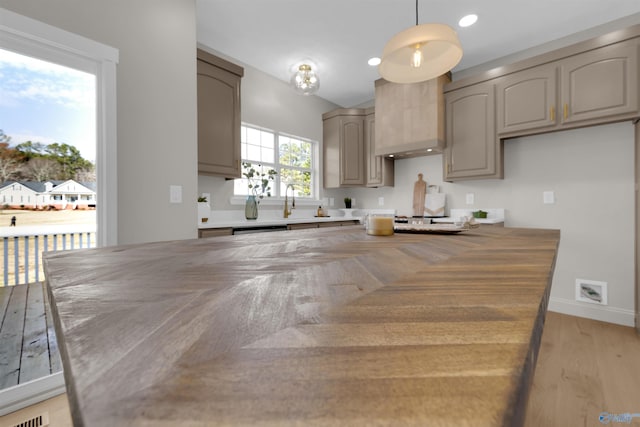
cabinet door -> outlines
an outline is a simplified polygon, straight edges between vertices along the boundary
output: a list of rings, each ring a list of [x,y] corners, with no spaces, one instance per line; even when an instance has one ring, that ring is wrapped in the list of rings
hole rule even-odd
[[[214,228],[210,229],[200,229],[198,232],[198,237],[200,238],[204,238],[221,236],[225,236],[232,235],[233,233],[233,229],[231,228]]]
[[[341,116],[340,121],[340,184],[346,186],[361,185],[365,185],[364,140],[364,120],[362,116]]]
[[[562,123],[570,123],[638,112],[638,45],[636,40],[629,41],[607,46],[570,57],[561,61],[560,69],[561,75],[561,89]]]
[[[197,60],[198,136],[198,171],[203,174],[218,175],[230,178],[241,177],[240,158],[240,77],[202,60]]]
[[[501,145],[496,135],[495,128],[495,98],[493,82],[485,82],[446,93],[446,132],[447,136],[445,153],[444,180],[451,181],[461,179],[492,178],[502,178],[502,154]]]
[[[371,113],[365,117],[364,128],[366,171],[367,176],[365,184],[369,187],[393,186],[394,182],[394,160],[390,158],[375,155],[375,114]]]
[[[518,72],[500,78],[496,81],[497,101],[497,130],[499,134],[512,133],[553,126],[556,124],[556,65],[549,64]]]

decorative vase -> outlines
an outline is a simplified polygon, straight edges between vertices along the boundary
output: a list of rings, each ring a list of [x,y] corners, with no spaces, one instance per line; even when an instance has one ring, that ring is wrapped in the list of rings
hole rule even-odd
[[[258,215],[258,203],[256,199],[256,196],[250,195],[251,196],[247,196],[246,204],[245,205],[245,218],[248,220],[253,220],[257,219]]]

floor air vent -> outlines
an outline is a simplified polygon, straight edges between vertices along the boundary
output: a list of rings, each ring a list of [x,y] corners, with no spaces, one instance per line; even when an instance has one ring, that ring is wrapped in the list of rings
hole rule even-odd
[[[48,413],[44,413],[30,419],[14,425],[13,427],[49,427],[49,420]]]

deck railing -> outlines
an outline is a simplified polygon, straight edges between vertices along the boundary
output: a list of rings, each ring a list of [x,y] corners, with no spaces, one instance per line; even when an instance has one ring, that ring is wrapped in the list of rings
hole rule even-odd
[[[16,285],[42,281],[44,277],[42,258],[43,252],[89,248],[96,247],[96,225],[72,225],[70,226],[53,226],[31,227],[27,229],[16,228],[2,233],[3,245],[2,277],[0,286]]]

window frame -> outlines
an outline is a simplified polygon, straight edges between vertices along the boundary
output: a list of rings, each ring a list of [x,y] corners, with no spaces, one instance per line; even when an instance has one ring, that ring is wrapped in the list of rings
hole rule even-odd
[[[278,173],[272,186],[272,196],[261,199],[260,203],[266,205],[272,205],[281,204],[286,197],[279,194],[280,188],[280,172],[281,168],[286,168],[303,171],[310,170],[311,174],[311,197],[296,196],[296,205],[318,205],[320,198],[320,186],[319,159],[320,151],[319,142],[309,138],[291,134],[286,132],[280,132],[276,130],[249,123],[243,122],[240,124],[243,127],[256,129],[263,132],[267,132],[273,134],[274,144],[274,164],[265,162],[259,164],[275,169]],[[311,165],[310,169],[301,168],[296,166],[283,165],[279,163],[279,149],[280,137],[284,137],[306,142],[311,143]],[[235,187],[237,180],[242,178],[236,178],[234,182],[233,194],[230,201],[231,205],[245,205],[247,195],[235,194]],[[241,163],[246,162],[256,165],[256,161],[249,160],[241,157]]]

